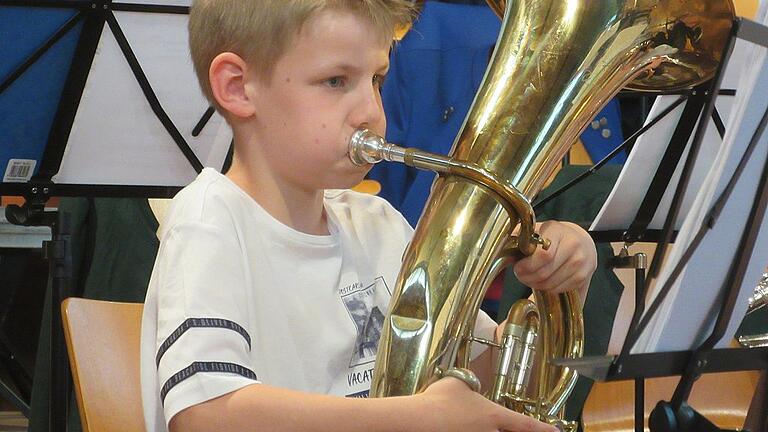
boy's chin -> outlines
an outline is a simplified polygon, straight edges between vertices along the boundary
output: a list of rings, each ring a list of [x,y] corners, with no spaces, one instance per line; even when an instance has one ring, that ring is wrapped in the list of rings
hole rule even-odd
[[[342,179],[339,179],[338,185],[337,185],[328,189],[351,189],[360,184],[364,179],[369,170],[367,169],[362,171],[351,174]]]
[[[340,185],[336,187],[331,188],[333,189],[354,189],[360,185],[365,179],[364,177],[360,177],[359,179],[347,181]]]

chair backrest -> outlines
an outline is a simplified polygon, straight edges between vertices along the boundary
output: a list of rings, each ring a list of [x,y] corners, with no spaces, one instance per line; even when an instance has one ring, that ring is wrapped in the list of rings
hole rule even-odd
[[[141,400],[139,360],[141,319],[143,305],[136,303],[121,303],[75,298],[68,298],[62,304],[62,315],[68,352],[74,381],[77,402],[84,432],[145,432]]]

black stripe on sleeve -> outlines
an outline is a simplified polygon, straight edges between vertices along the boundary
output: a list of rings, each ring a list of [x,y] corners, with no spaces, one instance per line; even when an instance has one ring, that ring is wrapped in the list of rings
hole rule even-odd
[[[238,324],[229,320],[217,318],[189,318],[169,335],[158,350],[156,358],[156,365],[159,365],[161,358],[165,353],[185,332],[191,328],[221,328],[231,330],[237,332],[245,339],[248,344],[249,349],[251,349],[251,340],[250,336],[244,328]]]
[[[185,380],[200,372],[220,372],[240,375],[249,379],[256,381],[257,377],[253,371],[243,366],[237,364],[225,362],[193,362],[191,365],[176,373],[167,380],[161,389],[160,395],[162,404],[171,389]]]

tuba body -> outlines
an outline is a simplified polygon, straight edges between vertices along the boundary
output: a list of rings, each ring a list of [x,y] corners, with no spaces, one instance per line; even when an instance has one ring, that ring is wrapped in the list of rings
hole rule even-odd
[[[416,394],[451,369],[468,367],[473,325],[487,287],[517,250],[531,254],[530,238],[521,249],[520,240],[509,234],[521,221],[531,230],[532,215],[519,213],[520,204],[512,205],[503,196],[515,195],[529,201],[538,193],[584,128],[616,93],[627,86],[643,90],[671,90],[687,88],[704,82],[715,73],[735,15],[730,0],[509,0],[488,1],[504,22],[486,75],[448,158],[411,150],[367,150],[378,157],[362,158],[365,163],[385,158],[440,172],[402,264],[379,345],[371,393],[375,397]],[[581,356],[584,336],[580,302],[575,293],[556,295],[535,293],[535,305],[523,302],[512,307],[504,337],[509,343],[501,348],[500,363],[505,365],[488,396],[502,404],[554,424],[576,377],[575,372],[549,365],[550,358]]]

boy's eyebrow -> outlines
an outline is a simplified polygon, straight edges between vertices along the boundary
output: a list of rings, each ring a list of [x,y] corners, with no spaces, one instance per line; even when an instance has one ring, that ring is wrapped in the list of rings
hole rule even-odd
[[[352,73],[359,72],[362,68],[352,64],[341,63],[337,64],[329,65],[329,69],[335,70],[339,70],[343,71],[347,73]],[[379,73],[386,73],[390,66],[388,61],[386,64],[383,64],[375,70]]]

